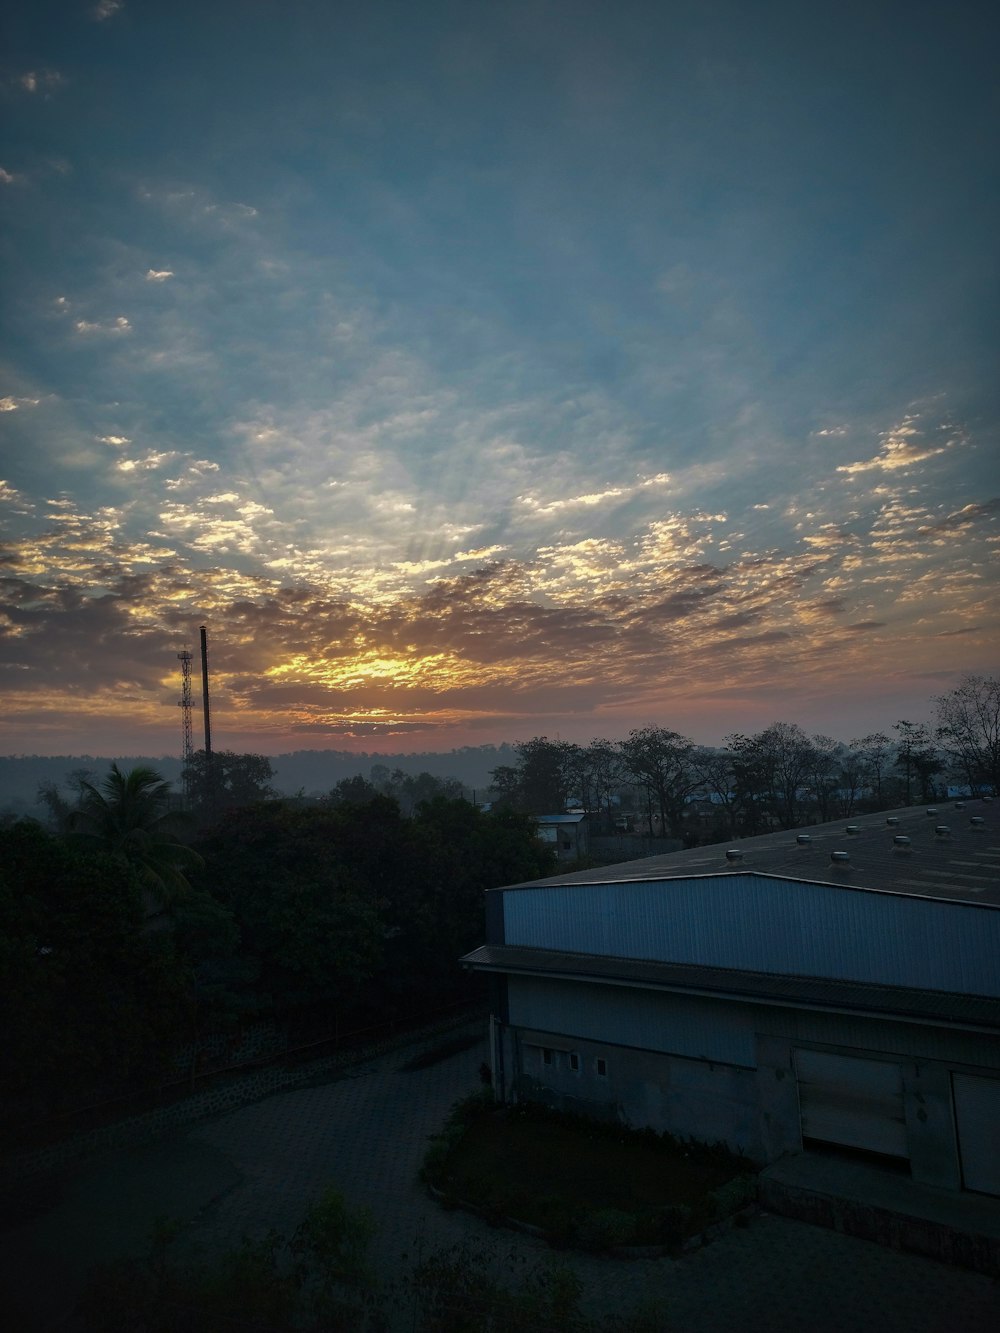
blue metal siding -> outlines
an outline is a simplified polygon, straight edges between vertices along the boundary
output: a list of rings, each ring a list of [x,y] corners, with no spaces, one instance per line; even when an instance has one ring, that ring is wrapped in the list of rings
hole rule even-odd
[[[503,892],[505,943],[583,953],[912,986],[983,995],[1000,995],[1000,910],[746,874],[612,884],[556,885]]]
[[[511,1025],[600,1042],[674,1054],[720,1063],[754,1067],[756,1062],[753,1017],[749,1007],[701,998],[582,983],[513,976],[509,977],[509,1021]]]

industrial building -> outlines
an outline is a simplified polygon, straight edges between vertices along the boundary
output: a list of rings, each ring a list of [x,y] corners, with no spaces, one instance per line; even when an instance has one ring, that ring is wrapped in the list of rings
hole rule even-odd
[[[1000,802],[978,799],[930,809],[912,808],[681,852],[494,890],[487,894],[487,943],[462,961],[492,977],[492,1062],[496,1095],[509,1102],[527,1096],[567,1109],[705,1140],[722,1140],[763,1165],[811,1149],[898,1171],[926,1187],[1000,1197]]]

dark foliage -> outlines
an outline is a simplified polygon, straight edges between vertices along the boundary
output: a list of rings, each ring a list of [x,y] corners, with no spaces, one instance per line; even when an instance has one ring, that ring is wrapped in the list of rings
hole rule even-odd
[[[367,1257],[375,1228],[366,1210],[350,1210],[337,1190],[327,1189],[290,1239],[273,1230],[258,1239],[245,1238],[240,1246],[210,1263],[185,1264],[173,1254],[178,1225],[164,1220],[156,1228],[147,1256],[102,1266],[92,1274],[76,1311],[84,1329],[99,1333],[317,1333],[384,1333],[389,1327],[405,1327],[416,1333],[665,1333],[664,1311],[655,1307],[592,1321],[580,1311],[581,1283],[575,1275],[553,1263],[529,1264],[514,1252],[502,1258],[464,1245],[422,1254],[412,1265],[404,1261],[397,1280],[379,1284]]]
[[[510,812],[487,816],[465,801],[440,797],[419,806],[411,819],[404,819],[394,799],[355,791],[355,798],[304,807],[273,802],[231,812],[201,846],[206,863],[202,882],[239,930],[239,955],[254,977],[250,988],[258,1004],[281,1014],[325,1006],[345,1021],[352,1017],[390,1017],[418,999],[426,1008],[455,996],[470,985],[456,960],[482,940],[485,889],[547,872],[548,855],[534,839],[529,821]]]
[[[192,998],[190,975],[169,933],[144,929],[141,883],[134,868],[118,857],[85,849],[45,832],[37,824],[25,822],[0,830],[0,991],[6,998],[0,1054],[0,1084],[7,1113],[40,1114],[106,1090],[155,1078],[176,1034],[189,1026]]]
[[[0,1063],[0,1085],[8,1122],[26,1121],[178,1080],[178,1050],[253,1019],[290,1023],[313,1038],[403,1020],[478,994],[481,983],[458,967],[458,957],[482,941],[485,889],[547,872],[550,863],[528,820],[511,812],[488,816],[463,800],[438,795],[404,819],[394,798],[367,791],[362,799],[311,803],[264,801],[226,811],[193,851],[170,835],[167,786],[148,770],[112,771],[108,791],[86,785],[70,825],[88,817],[89,840],[75,831],[51,834],[32,821],[0,827],[0,984],[8,1001]]]
[[[270,760],[264,755],[226,751],[207,752],[201,749],[195,753],[183,771],[183,780],[189,806],[203,823],[212,824],[227,811],[273,798],[277,795],[270,784],[274,775]]]
[[[77,1307],[84,1329],[97,1333],[216,1333],[223,1329],[272,1333],[372,1333],[385,1329],[377,1287],[368,1262],[368,1250],[375,1228],[366,1210],[350,1211],[339,1192],[327,1189],[290,1239],[273,1230],[258,1239],[245,1238],[240,1246],[211,1263],[185,1264],[175,1258],[172,1247],[179,1228],[164,1221],[155,1230],[148,1256],[107,1264],[94,1271]]]
[[[624,1245],[671,1246],[734,1211],[755,1196],[755,1167],[722,1144],[706,1144],[556,1111],[529,1101],[499,1109],[486,1090],[455,1105],[441,1134],[432,1141],[422,1168],[423,1179],[441,1193],[446,1203],[471,1205],[497,1226],[511,1219],[541,1228],[554,1245],[598,1251]]]

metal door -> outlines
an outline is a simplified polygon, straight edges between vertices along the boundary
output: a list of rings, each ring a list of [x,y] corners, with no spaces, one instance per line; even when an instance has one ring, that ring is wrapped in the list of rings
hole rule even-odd
[[[908,1157],[901,1070],[897,1064],[818,1051],[795,1050],[795,1058],[803,1137],[903,1158]]]
[[[953,1073],[952,1080],[963,1184],[966,1189],[993,1195],[1000,1195],[1000,1079]]]

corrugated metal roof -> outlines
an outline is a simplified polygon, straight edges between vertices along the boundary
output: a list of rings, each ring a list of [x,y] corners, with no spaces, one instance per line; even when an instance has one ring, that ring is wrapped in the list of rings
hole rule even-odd
[[[815,1008],[943,1024],[1000,1032],[1000,999],[948,992],[839,980],[576,953],[518,946],[486,946],[467,954],[460,962],[474,970],[580,979],[595,982],[727,997],[739,1001],[794,1007]]]
[[[1000,906],[1000,801],[977,800],[898,809],[735,841],[683,850],[511,886],[519,889],[554,884],[618,883],[710,875],[742,870],[846,887]],[[837,865],[830,860],[832,851],[847,852],[847,860]],[[742,853],[741,861],[726,860],[729,849]],[[897,836],[909,839],[908,843],[895,843]]]

